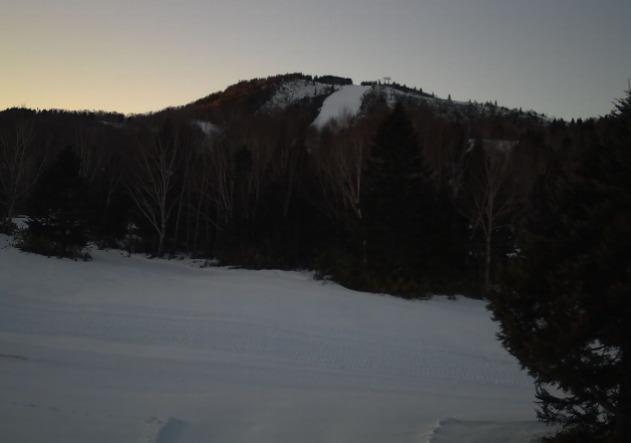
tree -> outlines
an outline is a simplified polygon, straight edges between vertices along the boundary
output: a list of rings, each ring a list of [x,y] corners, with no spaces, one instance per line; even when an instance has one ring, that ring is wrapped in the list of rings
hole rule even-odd
[[[117,246],[117,240],[123,237],[127,232],[129,220],[129,211],[131,204],[124,185],[125,170],[124,159],[127,153],[131,152],[130,141],[123,128],[105,124],[100,121],[88,121],[74,128],[73,144],[81,161],[80,174],[86,181],[92,193],[93,218],[90,222],[91,234],[98,238],[99,242],[113,246]]]
[[[81,160],[70,147],[66,147],[57,156],[50,166],[43,172],[42,176],[35,189],[30,203],[31,211],[27,230],[23,233],[20,245],[21,249],[45,255],[54,255],[62,257],[76,258],[82,255],[82,251],[88,240],[88,221],[90,217],[90,206],[89,191],[87,182],[80,174]]]
[[[322,199],[322,210],[330,217],[335,220],[348,220],[347,224],[354,227],[363,219],[361,203],[363,170],[365,166],[370,140],[373,136],[372,122],[366,118],[357,122],[353,122],[353,116],[346,114],[336,120],[332,119],[325,127],[319,136],[320,142],[314,150],[313,157],[313,166],[323,195]]]
[[[207,161],[206,178],[211,184],[201,191],[206,196],[211,200],[216,213],[214,222],[216,243],[230,241],[232,236],[230,232],[234,219],[236,205],[235,200],[234,160],[236,148],[227,137],[223,137],[218,141],[207,140],[207,145],[204,154]],[[220,248],[224,245],[220,244]]]
[[[257,232],[261,227],[261,218],[265,208],[263,204],[270,186],[270,171],[272,167],[274,153],[276,149],[279,134],[279,119],[269,115],[260,115],[235,122],[231,128],[230,138],[233,145],[232,151],[233,155],[232,163],[233,177],[235,184],[234,194],[235,202],[235,221],[240,225],[239,236],[241,241],[249,242],[255,239]]]
[[[538,416],[543,422],[562,425],[565,441],[631,442],[631,280],[631,176],[631,90],[625,98],[617,102],[615,111],[599,123],[600,145],[590,145],[578,151],[574,159],[575,166],[561,178],[540,182],[537,194],[539,199],[547,198],[527,224],[521,245],[521,255],[511,267],[500,290],[492,294],[490,308],[500,327],[499,337],[504,345],[535,379],[539,405]]]
[[[270,164],[270,174],[269,178],[275,191],[280,208],[282,220],[285,224],[288,219],[291,205],[299,189],[306,159],[305,135],[308,118],[308,114],[297,109],[289,108],[283,115],[280,124],[277,142]]]
[[[436,283],[444,278],[446,270],[457,266],[464,255],[452,248],[453,230],[457,224],[453,205],[445,200],[445,194],[438,192],[432,181],[433,173],[425,162],[422,150],[403,104],[397,104],[391,113],[379,127],[364,174],[362,193],[363,217],[366,240],[366,264],[370,270],[393,285],[382,289],[411,296],[437,289]]]
[[[420,246],[422,230],[421,226],[424,216],[424,201],[429,198],[429,187],[424,183],[429,175],[424,164],[420,146],[405,109],[399,102],[379,127],[367,164],[363,180],[364,223],[366,231],[367,263],[371,268],[382,269],[385,274],[400,273],[403,267],[409,268],[412,263],[411,257],[417,258]]]
[[[185,158],[184,147],[181,142],[177,125],[166,123],[158,132],[149,134],[140,140],[135,151],[133,169],[129,175],[130,179],[127,185],[131,196],[137,208],[155,231],[158,238],[156,252],[157,256],[161,256],[164,251],[165,241],[168,227],[178,200],[178,194],[176,187],[180,178],[180,167]]]
[[[491,269],[493,253],[493,237],[497,231],[508,225],[509,218],[523,202],[521,193],[524,189],[519,187],[511,167],[512,153],[516,143],[511,141],[501,140],[484,140],[475,142],[470,146],[465,163],[465,192],[460,196],[467,200],[467,207],[466,211],[471,221],[474,233],[480,231],[483,238],[483,290],[486,295],[491,287]]]
[[[0,222],[0,231],[9,229],[19,202],[27,197],[33,188],[41,172],[43,161],[42,151],[38,151],[35,146],[35,124],[23,117],[16,117],[16,120],[5,126],[0,133],[0,200],[5,206],[4,214]]]

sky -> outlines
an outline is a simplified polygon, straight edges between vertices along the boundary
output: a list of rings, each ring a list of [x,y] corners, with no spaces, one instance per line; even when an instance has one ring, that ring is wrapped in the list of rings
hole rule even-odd
[[[625,94],[631,73],[631,0],[619,0],[233,0],[0,0],[0,109],[17,106],[42,109],[95,110],[115,111],[127,114],[150,112],[188,103],[242,80],[292,72],[316,75],[332,74],[351,78],[357,83],[390,77],[393,81],[456,100],[495,101],[500,105],[534,111],[563,119],[596,117],[610,113],[614,101]]]

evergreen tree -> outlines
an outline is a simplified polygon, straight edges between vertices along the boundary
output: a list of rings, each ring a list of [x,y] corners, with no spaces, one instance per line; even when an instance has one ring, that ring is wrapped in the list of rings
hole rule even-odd
[[[618,103],[615,111],[600,123],[601,146],[590,146],[577,152],[575,169],[546,187],[543,183],[538,188],[539,197],[548,200],[527,224],[522,245],[522,254],[509,271],[503,288],[492,296],[491,309],[501,328],[500,337],[505,347],[518,358],[522,366],[535,378],[539,405],[538,417],[544,422],[564,426],[563,441],[582,441],[626,442],[631,441],[631,290],[631,175],[631,92]]]
[[[90,203],[88,186],[86,181],[80,174],[81,160],[71,148],[68,147],[61,151],[51,165],[43,174],[35,190],[31,200],[31,217],[21,242],[21,249],[42,254],[76,258],[80,255],[88,240],[88,223],[90,211],[89,207]]]
[[[424,161],[422,150],[405,109],[402,104],[397,104],[378,130],[365,173],[362,201],[364,208],[364,224],[366,240],[366,259],[369,270],[386,282],[385,290],[406,295],[416,295],[429,291],[431,280],[438,280],[447,268],[454,268],[453,256],[445,256],[447,252],[454,252],[450,246],[455,212],[452,205],[441,199],[431,184],[431,171]],[[411,282],[417,283],[408,288],[404,288]]]

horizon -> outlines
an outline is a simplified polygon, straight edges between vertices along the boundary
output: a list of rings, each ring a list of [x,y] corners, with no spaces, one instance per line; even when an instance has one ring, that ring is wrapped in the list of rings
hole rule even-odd
[[[73,0],[62,0],[53,4],[36,0],[9,0],[0,21],[0,48],[5,65],[0,72],[0,109],[17,108],[116,112],[128,115],[156,112],[166,108],[182,106],[244,80],[298,72],[313,76],[332,75],[352,78],[355,84],[391,77],[395,82],[458,101],[497,102],[500,106],[530,110],[563,119],[598,117],[610,113],[616,100],[622,97],[631,75],[631,30],[627,25],[631,17],[631,4],[622,0],[605,0],[596,4],[585,0],[560,0],[552,4],[539,0],[526,3],[515,0],[479,0],[475,2],[398,0],[385,5],[376,0],[323,0],[317,4],[284,0],[271,1],[263,11],[253,0],[234,2],[219,0],[206,4],[198,1],[138,0],[132,3],[120,0],[99,4]]]

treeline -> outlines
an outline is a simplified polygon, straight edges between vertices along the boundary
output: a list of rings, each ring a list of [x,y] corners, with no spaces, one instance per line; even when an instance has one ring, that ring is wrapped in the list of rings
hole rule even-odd
[[[11,220],[18,214],[30,217],[29,228],[21,234],[22,248],[50,255],[79,256],[87,242],[160,256],[184,253],[216,259],[223,264],[256,268],[313,269],[317,274],[354,288],[417,297],[433,292],[483,294],[492,285],[494,270],[516,249],[516,222],[532,209],[531,191],[539,176],[552,173],[563,164],[566,153],[589,138],[589,123],[545,122],[539,119],[515,119],[484,115],[460,120],[450,119],[419,102],[409,101],[391,108],[381,102],[357,116],[343,116],[320,129],[311,125],[318,108],[298,105],[271,112],[252,112],[248,105],[189,109],[174,109],[147,116],[123,117],[118,114],[42,112],[17,109],[0,113],[0,213],[4,232],[12,230]]]
[[[382,80],[366,81],[362,81],[360,84],[363,86],[387,86],[400,92],[421,95],[427,97],[433,97],[432,93],[431,95],[423,92],[422,88],[410,87],[404,84],[400,84],[395,81],[387,81],[384,79],[382,83]]]
[[[278,88],[280,84],[297,80],[316,82],[334,86],[353,85],[352,79],[333,75],[313,76],[297,72],[240,81],[221,92],[217,92],[196,101],[184,107],[187,111],[203,109],[207,110],[212,109],[224,109],[228,107],[235,107],[253,113],[257,111],[271,98]]]

